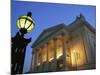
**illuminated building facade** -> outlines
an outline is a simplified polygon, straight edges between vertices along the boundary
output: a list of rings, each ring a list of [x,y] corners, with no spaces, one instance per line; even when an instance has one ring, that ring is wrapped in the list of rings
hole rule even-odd
[[[33,50],[32,55],[32,59],[31,64],[30,71],[34,73],[39,72],[45,72],[62,71],[78,70],[91,69],[95,69],[96,51],[96,33],[95,28],[92,27],[86,20],[83,15],[78,16],[80,17],[76,17],[76,20],[69,25],[61,24],[55,26],[44,30],[34,43],[33,42],[32,48]]]

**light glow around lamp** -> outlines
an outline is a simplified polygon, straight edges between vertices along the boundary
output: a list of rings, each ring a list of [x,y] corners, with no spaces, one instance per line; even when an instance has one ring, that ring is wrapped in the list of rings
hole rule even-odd
[[[30,32],[35,26],[35,24],[31,17],[31,12],[30,12],[26,15],[28,16],[21,16],[17,21],[17,25],[20,31],[21,32],[25,34],[28,32]]]

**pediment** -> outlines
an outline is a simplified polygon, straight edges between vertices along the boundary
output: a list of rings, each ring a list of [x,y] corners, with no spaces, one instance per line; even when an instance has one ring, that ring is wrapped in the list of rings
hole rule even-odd
[[[64,24],[60,24],[55,26],[45,29],[42,33],[41,33],[37,39],[33,44],[32,47],[37,44],[48,36],[54,33],[55,33],[55,31],[63,29],[63,28],[67,26]]]

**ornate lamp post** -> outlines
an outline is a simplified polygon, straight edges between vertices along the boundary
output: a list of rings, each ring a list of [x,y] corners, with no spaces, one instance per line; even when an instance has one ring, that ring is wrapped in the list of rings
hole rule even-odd
[[[11,44],[12,48],[11,49],[11,74],[21,74],[23,71],[24,61],[26,49],[26,46],[29,45],[27,44],[31,42],[31,38],[28,39],[24,38],[24,35],[32,30],[35,26],[34,22],[31,17],[32,13],[30,12],[28,12],[27,16],[22,16],[18,19],[17,23],[18,29],[19,27],[19,32],[17,32],[17,34],[13,37],[11,39],[12,46]]]

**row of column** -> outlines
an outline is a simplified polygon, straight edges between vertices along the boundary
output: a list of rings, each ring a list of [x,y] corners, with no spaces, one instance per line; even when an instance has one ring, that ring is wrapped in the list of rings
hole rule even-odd
[[[65,66],[67,66],[66,61],[66,52],[65,41],[64,34],[59,35],[61,36],[62,46],[62,50],[63,56],[62,54],[63,66],[67,67]],[[54,44],[54,60],[53,65],[54,63],[54,68],[53,68],[56,72],[57,66],[57,57],[56,59],[57,55],[57,43],[58,37],[53,39],[54,43],[53,46]],[[50,43],[48,43],[50,42],[46,43],[46,68],[47,66],[46,70],[48,71],[48,65],[49,61],[48,57],[49,53],[48,54]],[[38,66],[36,66],[37,64],[37,60],[40,60],[38,59],[37,58],[37,52],[39,52],[35,50],[35,53],[33,55],[35,56],[33,58],[35,59],[32,59],[32,64],[33,64],[35,65],[30,67],[35,67],[32,69],[36,70],[34,69]],[[41,48],[38,49],[41,51],[40,62],[40,66],[42,70],[42,64],[43,64],[42,60],[43,54],[42,55],[43,51],[42,53],[44,47],[44,46]],[[34,61],[34,62],[33,63],[33,61]]]

